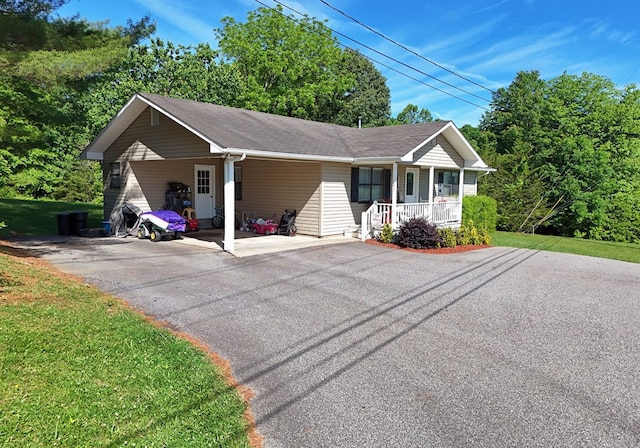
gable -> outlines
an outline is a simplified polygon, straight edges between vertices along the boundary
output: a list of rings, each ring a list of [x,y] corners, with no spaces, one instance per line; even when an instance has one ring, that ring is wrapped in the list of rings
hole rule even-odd
[[[464,160],[449,141],[443,136],[439,136],[426,144],[412,155],[414,159],[413,164],[420,166],[430,166],[452,168],[460,168],[464,167]]]
[[[155,114],[156,121],[152,126],[152,108],[146,107],[114,142],[105,153],[104,160],[112,160],[123,157],[131,161],[154,160],[165,160],[172,159],[205,157],[209,156],[209,144],[161,113]]]

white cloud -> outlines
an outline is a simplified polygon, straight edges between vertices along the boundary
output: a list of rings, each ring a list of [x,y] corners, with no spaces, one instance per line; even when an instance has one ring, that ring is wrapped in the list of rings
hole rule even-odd
[[[214,36],[213,29],[219,26],[219,22],[208,21],[202,18],[206,16],[199,12],[199,10],[190,4],[174,0],[136,0],[137,3],[148,8],[152,16],[156,16],[168,24],[185,34],[194,38],[194,42],[210,42],[214,40]]]

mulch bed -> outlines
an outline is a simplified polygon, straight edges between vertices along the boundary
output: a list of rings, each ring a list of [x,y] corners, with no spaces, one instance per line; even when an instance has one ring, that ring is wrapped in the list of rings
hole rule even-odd
[[[429,254],[451,254],[464,252],[482,249],[492,247],[488,245],[469,245],[457,246],[453,248],[425,249],[415,249],[402,247],[391,243],[385,243],[378,241],[374,239],[369,239],[365,241],[368,244],[401,250],[412,252],[424,253]]]

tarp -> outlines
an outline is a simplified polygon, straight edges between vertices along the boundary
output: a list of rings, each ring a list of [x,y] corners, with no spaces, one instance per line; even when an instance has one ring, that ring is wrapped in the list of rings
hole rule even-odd
[[[147,220],[163,230],[169,232],[184,232],[186,229],[186,220],[179,214],[172,210],[157,210],[159,211],[145,212],[140,215],[140,220]]]
[[[131,203],[126,201],[113,208],[110,217],[110,226],[111,234],[117,237],[124,237],[131,232],[137,230],[139,217],[142,213],[142,209]]]

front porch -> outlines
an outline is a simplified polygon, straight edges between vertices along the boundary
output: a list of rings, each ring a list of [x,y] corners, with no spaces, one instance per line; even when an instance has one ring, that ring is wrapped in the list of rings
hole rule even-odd
[[[374,202],[366,211],[362,212],[361,223],[361,240],[363,241],[374,236],[376,232],[379,232],[385,224],[390,224],[394,229],[407,220],[415,218],[423,218],[439,227],[451,227],[456,228],[460,226],[462,219],[462,201],[458,198],[443,198],[435,202],[403,203],[394,204]]]

